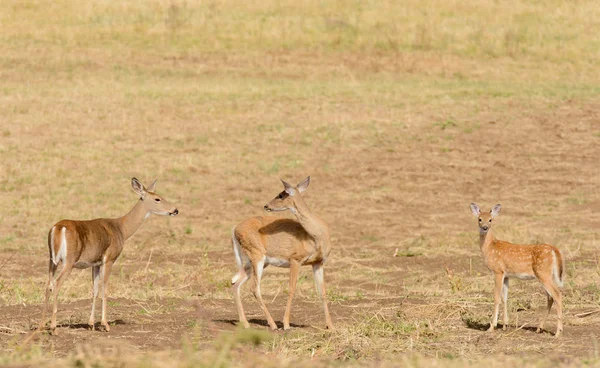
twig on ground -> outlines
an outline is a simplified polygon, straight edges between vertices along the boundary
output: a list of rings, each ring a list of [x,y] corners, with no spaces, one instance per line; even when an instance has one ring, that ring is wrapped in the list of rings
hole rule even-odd
[[[600,312],[600,309],[596,309],[596,310],[589,311],[573,315],[576,317],[581,318],[586,317],[593,314]]]
[[[17,333],[22,334],[27,334],[27,332],[19,329],[10,328],[5,326],[0,326],[0,333],[11,334]]]
[[[148,270],[150,263],[153,252],[153,249],[151,249],[151,252],[150,252],[148,260],[146,265],[145,270],[144,272],[147,273],[148,271]]]
[[[17,252],[13,252],[8,259],[5,260],[0,266],[0,272],[8,262],[13,258],[16,253]]]

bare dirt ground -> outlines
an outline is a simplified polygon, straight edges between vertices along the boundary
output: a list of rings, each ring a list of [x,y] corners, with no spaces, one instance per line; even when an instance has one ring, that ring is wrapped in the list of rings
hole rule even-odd
[[[302,272],[293,310],[293,331],[275,333],[281,346],[289,339],[302,342],[284,348],[302,354],[320,354],[346,359],[387,357],[390,353],[414,351],[433,357],[479,357],[491,354],[540,354],[558,358],[593,358],[597,352],[596,337],[600,332],[597,286],[598,267],[596,254],[598,213],[598,137],[588,133],[600,130],[600,121],[596,106],[566,103],[552,110],[534,109],[521,114],[522,106],[479,114],[471,119],[482,127],[463,135],[456,126],[394,129],[382,133],[387,140],[391,134],[430,136],[428,145],[419,140],[361,148],[360,136],[335,150],[312,153],[307,162],[326,160],[336,171],[309,171],[315,180],[307,194],[310,205],[329,221],[334,231],[334,250],[326,271],[332,315],[340,331],[325,333],[321,309],[312,289],[312,277],[307,269]],[[234,268],[227,231],[204,231],[219,222],[224,230],[246,215],[261,214],[260,198],[267,200],[279,190],[276,174],[271,184],[246,194],[255,205],[229,212],[226,219],[206,214],[247,193],[245,188],[224,184],[206,174],[189,171],[189,182],[213,180],[214,189],[207,196],[198,191],[200,206],[193,207],[180,200],[183,221],[199,229],[200,235],[164,235],[166,221],[178,222],[153,217],[141,232],[131,239],[111,280],[118,295],[109,298],[110,332],[90,331],[86,323],[89,312],[89,270],[76,272],[77,291],[67,287],[59,311],[59,336],[41,336],[40,344],[58,358],[70,355],[79,345],[94,344],[100,339],[129,346],[138,351],[181,349],[183,342],[208,343],[223,332],[236,330],[237,314],[227,287]],[[504,211],[495,226],[497,236],[516,242],[542,241],[559,245],[567,257],[568,276],[565,291],[565,337],[554,339],[555,320],[553,314],[544,334],[533,332],[546,299],[536,282],[514,282],[509,296],[511,324],[506,331],[486,333],[492,308],[492,279],[484,265],[478,249],[475,221],[468,209],[469,202],[504,203]],[[7,349],[14,349],[20,338],[19,332],[28,332],[39,322],[40,303],[24,303],[1,306],[4,329],[0,338]],[[2,267],[3,287],[26,275],[41,294],[45,261],[42,239],[29,253],[16,255]],[[278,317],[284,310],[287,286],[287,272],[270,268],[266,270],[263,292],[271,311]],[[245,304],[252,327],[266,330],[266,320],[251,295],[246,291]],[[161,291],[137,298],[130,289],[139,284]],[[387,340],[382,353],[373,353],[367,345]],[[172,245],[160,246],[171,237],[177,238]],[[144,245],[145,237],[159,238]],[[120,288],[129,279],[133,285]],[[2,259],[13,256],[7,250]]]
[[[575,366],[599,364],[600,308],[600,260],[598,256],[600,212],[600,76],[597,72],[596,38],[589,33],[599,11],[595,3],[554,4],[565,11],[547,12],[542,5],[527,2],[463,4],[459,12],[451,5],[415,3],[406,8],[389,1],[364,8],[342,4],[311,6],[267,1],[258,5],[194,2],[162,4],[135,1],[84,6],[76,2],[41,2],[27,6],[16,3],[0,14],[0,38],[6,50],[0,57],[0,266],[0,365],[33,366],[303,366],[344,364],[390,366]],[[235,268],[230,239],[231,228],[246,217],[264,214],[261,207],[281,190],[280,178],[296,183],[308,175],[313,179],[305,197],[310,208],[331,225],[333,251],[324,271],[335,332],[326,331],[310,268],[302,269],[292,310],[292,331],[267,331],[265,318],[248,289],[244,288],[244,303],[253,331],[240,331],[229,284]],[[158,177],[158,192],[177,206],[181,214],[172,218],[152,216],[127,243],[111,274],[108,311],[111,331],[90,331],[87,325],[91,305],[91,270],[74,270],[60,293],[58,337],[40,333],[24,344],[39,322],[47,271],[46,233],[57,220],[123,216],[137,200],[129,185],[133,175],[146,183]],[[493,306],[492,278],[480,255],[476,220],[469,211],[471,201],[486,209],[499,202],[504,206],[493,227],[496,237],[516,243],[547,243],[559,246],[566,258],[564,337],[555,339],[556,317],[554,308],[543,334],[534,333],[547,299],[537,282],[513,281],[509,293],[509,327],[487,333]],[[287,269],[266,268],[261,290],[276,323],[281,325],[288,289]],[[57,22],[43,15],[64,14]]]

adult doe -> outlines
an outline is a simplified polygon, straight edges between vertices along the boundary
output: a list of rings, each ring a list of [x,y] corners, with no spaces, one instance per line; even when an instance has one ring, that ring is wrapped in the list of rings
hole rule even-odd
[[[495,306],[490,327],[488,331],[492,331],[497,326],[499,310],[499,305],[502,299],[504,306],[504,314],[503,329],[506,329],[508,323],[507,300],[510,277],[528,280],[537,279],[542,285],[547,294],[547,309],[543,314],[537,332],[542,331],[552,305],[556,300],[558,320],[557,324],[556,337],[560,336],[563,330],[562,311],[562,298],[560,289],[563,285],[565,268],[563,256],[558,248],[547,244],[524,245],[514,244],[496,239],[492,234],[491,228],[493,219],[499,215],[501,208],[500,204],[495,205],[489,213],[482,213],[476,204],[470,203],[471,211],[478,219],[481,249],[486,266],[494,273],[495,281],[494,296]]]
[[[310,182],[309,176],[295,187],[282,180],[284,190],[263,207],[268,212],[289,210],[296,216],[296,220],[265,216],[253,217],[243,221],[234,228],[232,236],[233,249],[239,270],[232,280],[233,288],[240,322],[248,329],[249,325],[245,315],[240,295],[240,287],[251,277],[251,289],[265,315],[271,329],[278,329],[261,296],[260,285],[263,269],[269,265],[290,268],[289,293],[283,321],[283,329],[290,329],[290,313],[300,265],[312,265],[317,293],[321,299],[327,327],[332,330],[333,326],[327,305],[323,271],[323,266],[329,255],[331,248],[329,227],[325,222],[310,211],[301,194],[306,190]]]
[[[102,311],[101,324],[106,331],[110,330],[106,315],[106,297],[109,278],[112,266],[123,250],[123,244],[140,226],[151,214],[176,216],[179,210],[155,193],[156,180],[147,188],[134,177],[131,182],[134,192],[140,196],[139,200],[129,213],[122,217],[114,219],[106,219],[102,218],[85,221],[63,220],[56,223],[50,230],[48,235],[49,261],[49,277],[46,289],[44,308],[39,330],[45,327],[46,314],[51,291],[54,298],[50,329],[52,334],[56,334],[56,318],[59,289],[74,268],[84,269],[91,267],[93,284],[92,306],[89,324],[93,331],[94,321],[95,303],[98,293],[100,277],[102,280]],[[64,264],[56,280],[55,273],[60,263]]]

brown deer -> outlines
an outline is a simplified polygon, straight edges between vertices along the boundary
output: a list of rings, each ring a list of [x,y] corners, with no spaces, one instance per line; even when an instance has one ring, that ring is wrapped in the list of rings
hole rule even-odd
[[[504,306],[503,330],[508,324],[507,302],[509,283],[508,278],[512,277],[527,280],[537,279],[542,285],[547,294],[547,310],[543,314],[537,331],[542,332],[554,300],[557,304],[557,313],[558,317],[556,337],[560,336],[563,330],[562,311],[562,298],[560,289],[563,285],[565,268],[563,256],[558,248],[547,244],[523,245],[515,244],[495,239],[491,232],[492,220],[499,215],[501,208],[500,204],[495,205],[489,213],[481,213],[480,208],[475,204],[471,203],[471,212],[478,218],[480,239],[480,246],[486,266],[494,273],[495,281],[494,296],[495,306],[489,331],[493,331],[498,322],[499,306],[502,299]]]
[[[93,284],[92,306],[89,324],[93,331],[94,323],[95,302],[98,295],[100,278],[102,278],[102,313],[101,324],[106,331],[110,330],[106,315],[106,300],[108,281],[112,266],[122,252],[124,242],[135,233],[139,226],[152,214],[176,216],[179,210],[155,193],[156,180],[147,188],[134,177],[130,183],[134,191],[141,197],[129,213],[120,218],[112,219],[101,218],[85,221],[61,220],[52,227],[48,234],[49,262],[49,278],[46,289],[44,308],[39,330],[44,328],[46,320],[46,314],[50,296],[53,291],[54,302],[50,328],[52,334],[56,334],[56,318],[59,289],[74,268],[84,269],[91,267]],[[64,264],[56,280],[55,273],[60,263]]]
[[[296,220],[265,216],[252,217],[243,221],[234,228],[232,236],[233,249],[239,270],[232,280],[233,288],[240,322],[248,329],[249,325],[245,315],[240,295],[240,287],[251,277],[251,289],[266,317],[270,328],[275,330],[277,327],[261,296],[260,285],[263,269],[269,265],[290,268],[289,293],[283,321],[283,329],[290,329],[290,312],[300,266],[312,265],[317,293],[321,299],[327,327],[332,331],[333,327],[327,304],[323,268],[331,249],[329,227],[325,222],[310,211],[301,194],[306,190],[310,182],[310,175],[295,187],[282,180],[284,190],[263,207],[268,212],[290,210],[295,216]]]

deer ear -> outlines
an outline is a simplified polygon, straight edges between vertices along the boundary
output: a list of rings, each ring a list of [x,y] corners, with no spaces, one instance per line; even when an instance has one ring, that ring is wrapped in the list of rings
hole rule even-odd
[[[132,188],[134,191],[135,192],[143,198],[147,192],[145,187],[144,186],[138,179],[134,177],[131,181]]]
[[[479,217],[480,213],[481,213],[480,209],[478,205],[474,203],[471,203],[470,206],[472,212],[474,216]]]
[[[151,192],[155,192],[156,189],[157,179],[147,188],[147,191]]]
[[[285,181],[281,179],[280,179],[283,184],[284,188],[284,190],[288,195],[292,196],[294,195],[296,191],[294,189],[290,184]]]
[[[492,208],[490,212],[492,217],[493,218],[494,218],[499,215],[501,209],[501,205],[499,203]]]
[[[298,184],[297,187],[299,192],[302,193],[307,189],[310,183],[310,176],[308,176],[308,177]]]

